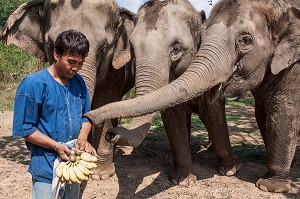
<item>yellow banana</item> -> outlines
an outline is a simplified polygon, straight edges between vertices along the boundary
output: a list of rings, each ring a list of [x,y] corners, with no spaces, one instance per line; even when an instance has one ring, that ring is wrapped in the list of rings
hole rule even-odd
[[[88,169],[89,169],[89,170],[94,168],[94,165],[92,165],[96,163],[90,162],[85,161],[81,159],[77,162],[80,164]]]
[[[63,176],[67,182],[69,179],[69,164],[66,164],[63,168]]]
[[[93,162],[91,163],[93,167],[94,170],[97,166],[97,164]]]
[[[60,179],[60,180],[63,184],[64,181],[65,183],[66,181],[63,176],[63,174]]]
[[[97,157],[96,156],[92,156],[91,161],[93,162],[97,162]]]
[[[71,182],[80,183],[80,181],[77,177],[74,171],[74,164],[72,164],[69,168],[69,178]]]
[[[81,159],[87,162],[91,162],[92,160],[93,155],[92,157],[92,155],[86,152],[82,152],[80,156]]]
[[[74,164],[73,170],[74,168],[74,172],[76,176],[80,181],[87,180],[88,180],[88,177],[82,173],[80,169],[78,167],[79,164],[75,165]]]
[[[63,168],[66,164],[66,162],[60,162],[56,169],[56,176],[59,178],[61,178],[63,174]]]
[[[83,174],[87,176],[93,173],[93,172],[86,167],[79,163],[75,165],[77,166],[75,167],[79,167],[78,168]]]

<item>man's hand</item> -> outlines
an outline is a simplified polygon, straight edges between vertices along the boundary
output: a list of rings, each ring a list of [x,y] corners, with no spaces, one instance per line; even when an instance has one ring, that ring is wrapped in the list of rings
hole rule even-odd
[[[72,152],[66,144],[61,143],[57,143],[57,145],[55,149],[58,153],[62,160],[67,161],[69,160],[69,156]]]
[[[35,131],[35,132],[31,134],[24,137],[26,140],[34,144],[35,144],[44,148],[50,149],[54,151],[58,152],[61,158],[66,161],[69,160],[69,154],[73,153],[72,152],[68,147],[67,145],[60,143],[56,141],[44,134],[38,130]]]
[[[84,122],[80,131],[80,133],[77,139],[77,141],[75,145],[75,150],[83,150],[87,152],[95,155],[97,154],[95,149],[92,146],[87,140],[87,138],[91,130],[92,126],[90,122]]]
[[[83,150],[87,152],[95,155],[97,154],[96,151],[89,142],[88,142],[86,137],[80,136],[79,136],[75,145],[75,151],[78,150]]]

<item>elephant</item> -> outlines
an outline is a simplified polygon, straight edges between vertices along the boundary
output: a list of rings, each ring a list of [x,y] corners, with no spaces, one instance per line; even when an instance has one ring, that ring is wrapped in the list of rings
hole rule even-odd
[[[74,0],[33,0],[19,6],[9,17],[1,35],[0,39],[7,44],[13,44],[22,49],[26,52],[51,64],[54,62],[53,51],[54,42],[58,34],[64,30],[73,29],[77,30],[85,34],[90,43],[90,50],[82,68],[79,73],[84,79],[89,90],[92,110],[111,102],[121,100],[123,95],[134,86],[134,58],[130,56],[129,36],[134,27],[134,18],[135,14],[128,10],[119,7],[115,1],[111,0],[86,1]],[[103,125],[96,128],[93,134],[95,136],[89,138],[97,150],[98,160],[97,164],[98,166],[94,173],[98,176],[103,179],[110,177],[115,173],[115,168],[113,162],[113,144],[108,142],[103,138],[107,129],[117,125],[117,120],[107,120]]]
[[[92,122],[96,125],[105,119],[111,118],[134,117],[151,113],[159,110],[163,110],[195,98],[212,88],[217,87],[222,91],[251,91],[255,101],[255,115],[266,149],[266,161],[267,173],[255,182],[256,186],[263,191],[276,192],[289,192],[291,188],[291,183],[289,178],[291,165],[295,152],[298,140],[300,128],[300,92],[299,88],[300,82],[300,52],[300,2],[295,0],[222,0],[213,7],[210,17],[204,22],[200,36],[201,40],[200,48],[185,72],[177,79],[161,88],[139,97],[122,102],[112,103],[87,113]]]
[[[131,34],[129,39],[134,56],[136,60],[136,79],[135,88],[137,97],[147,94],[173,81],[183,73],[191,62],[198,49],[200,42],[200,28],[202,23],[206,17],[204,11],[197,12],[189,2],[188,0],[162,1],[147,1],[143,6],[141,6],[136,16],[134,29]],[[194,113],[198,114],[208,130],[213,149],[217,156],[220,164],[220,172],[228,176],[233,175],[239,170],[240,165],[233,153],[229,140],[228,130],[225,113],[225,99],[220,97],[212,101],[214,91],[212,90],[194,99],[171,108],[166,109],[161,112],[164,127],[169,138],[170,143],[174,159],[173,163],[174,167],[170,176],[171,182],[184,186],[196,181],[196,177],[189,147],[189,139],[191,128],[191,114]],[[137,117],[133,119],[129,126],[129,130],[119,127],[108,130],[106,137],[109,141],[116,142],[121,137],[125,138],[129,136],[128,140],[132,146],[138,147],[147,134],[155,116],[155,112],[141,117]],[[226,143],[222,140],[228,140]]]

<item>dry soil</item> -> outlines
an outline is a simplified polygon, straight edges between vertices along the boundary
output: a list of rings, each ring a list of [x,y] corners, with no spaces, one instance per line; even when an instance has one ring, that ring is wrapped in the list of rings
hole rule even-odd
[[[292,189],[291,193],[282,194],[278,193],[269,193],[261,191],[255,187],[255,182],[259,177],[263,176],[266,170],[262,153],[245,158],[241,157],[243,164],[241,170],[233,177],[220,176],[217,171],[217,160],[212,151],[203,150],[204,139],[193,138],[191,147],[191,151],[198,177],[198,181],[194,184],[188,187],[182,187],[173,185],[168,179],[168,173],[171,169],[172,165],[172,156],[168,141],[163,139],[148,139],[139,147],[132,150],[130,147],[117,147],[114,157],[114,161],[116,168],[116,174],[108,180],[100,181],[89,180],[85,183],[81,183],[81,198],[85,199],[100,198],[98,199],[128,198],[132,199],[153,198],[181,198],[179,199],[202,198],[208,199],[217,198],[229,198],[244,199],[249,198],[253,199],[266,198],[278,199],[289,198],[300,198],[300,155],[299,148],[296,154],[296,163],[292,169],[291,175],[292,181]],[[16,139],[11,136],[12,118],[13,112],[0,112],[0,198],[7,199],[27,199],[31,198],[31,177],[27,170],[29,159],[29,153],[24,143],[24,139]],[[237,115],[239,122],[229,122],[231,140],[240,141],[252,149],[263,146],[259,135],[254,136],[248,132],[254,132],[257,128],[252,107],[233,107],[227,106],[227,111]],[[194,132],[194,134],[200,134],[204,132]]]

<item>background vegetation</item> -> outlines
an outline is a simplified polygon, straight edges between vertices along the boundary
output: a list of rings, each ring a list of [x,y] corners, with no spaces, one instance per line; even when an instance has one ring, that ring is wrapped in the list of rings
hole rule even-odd
[[[25,2],[28,2],[28,0],[0,0],[0,14],[1,12],[0,19],[0,27],[2,27],[4,26],[7,19],[10,14],[20,5]]]
[[[33,57],[27,54],[20,49],[12,45],[8,46],[1,42],[0,43],[0,111],[9,110],[11,111],[13,108],[13,101],[16,87],[21,80],[23,78],[27,75],[31,73],[39,70],[44,67],[44,63]],[[29,0],[0,0],[0,32],[2,32],[3,27],[4,27],[8,17],[17,7],[23,3]]]

